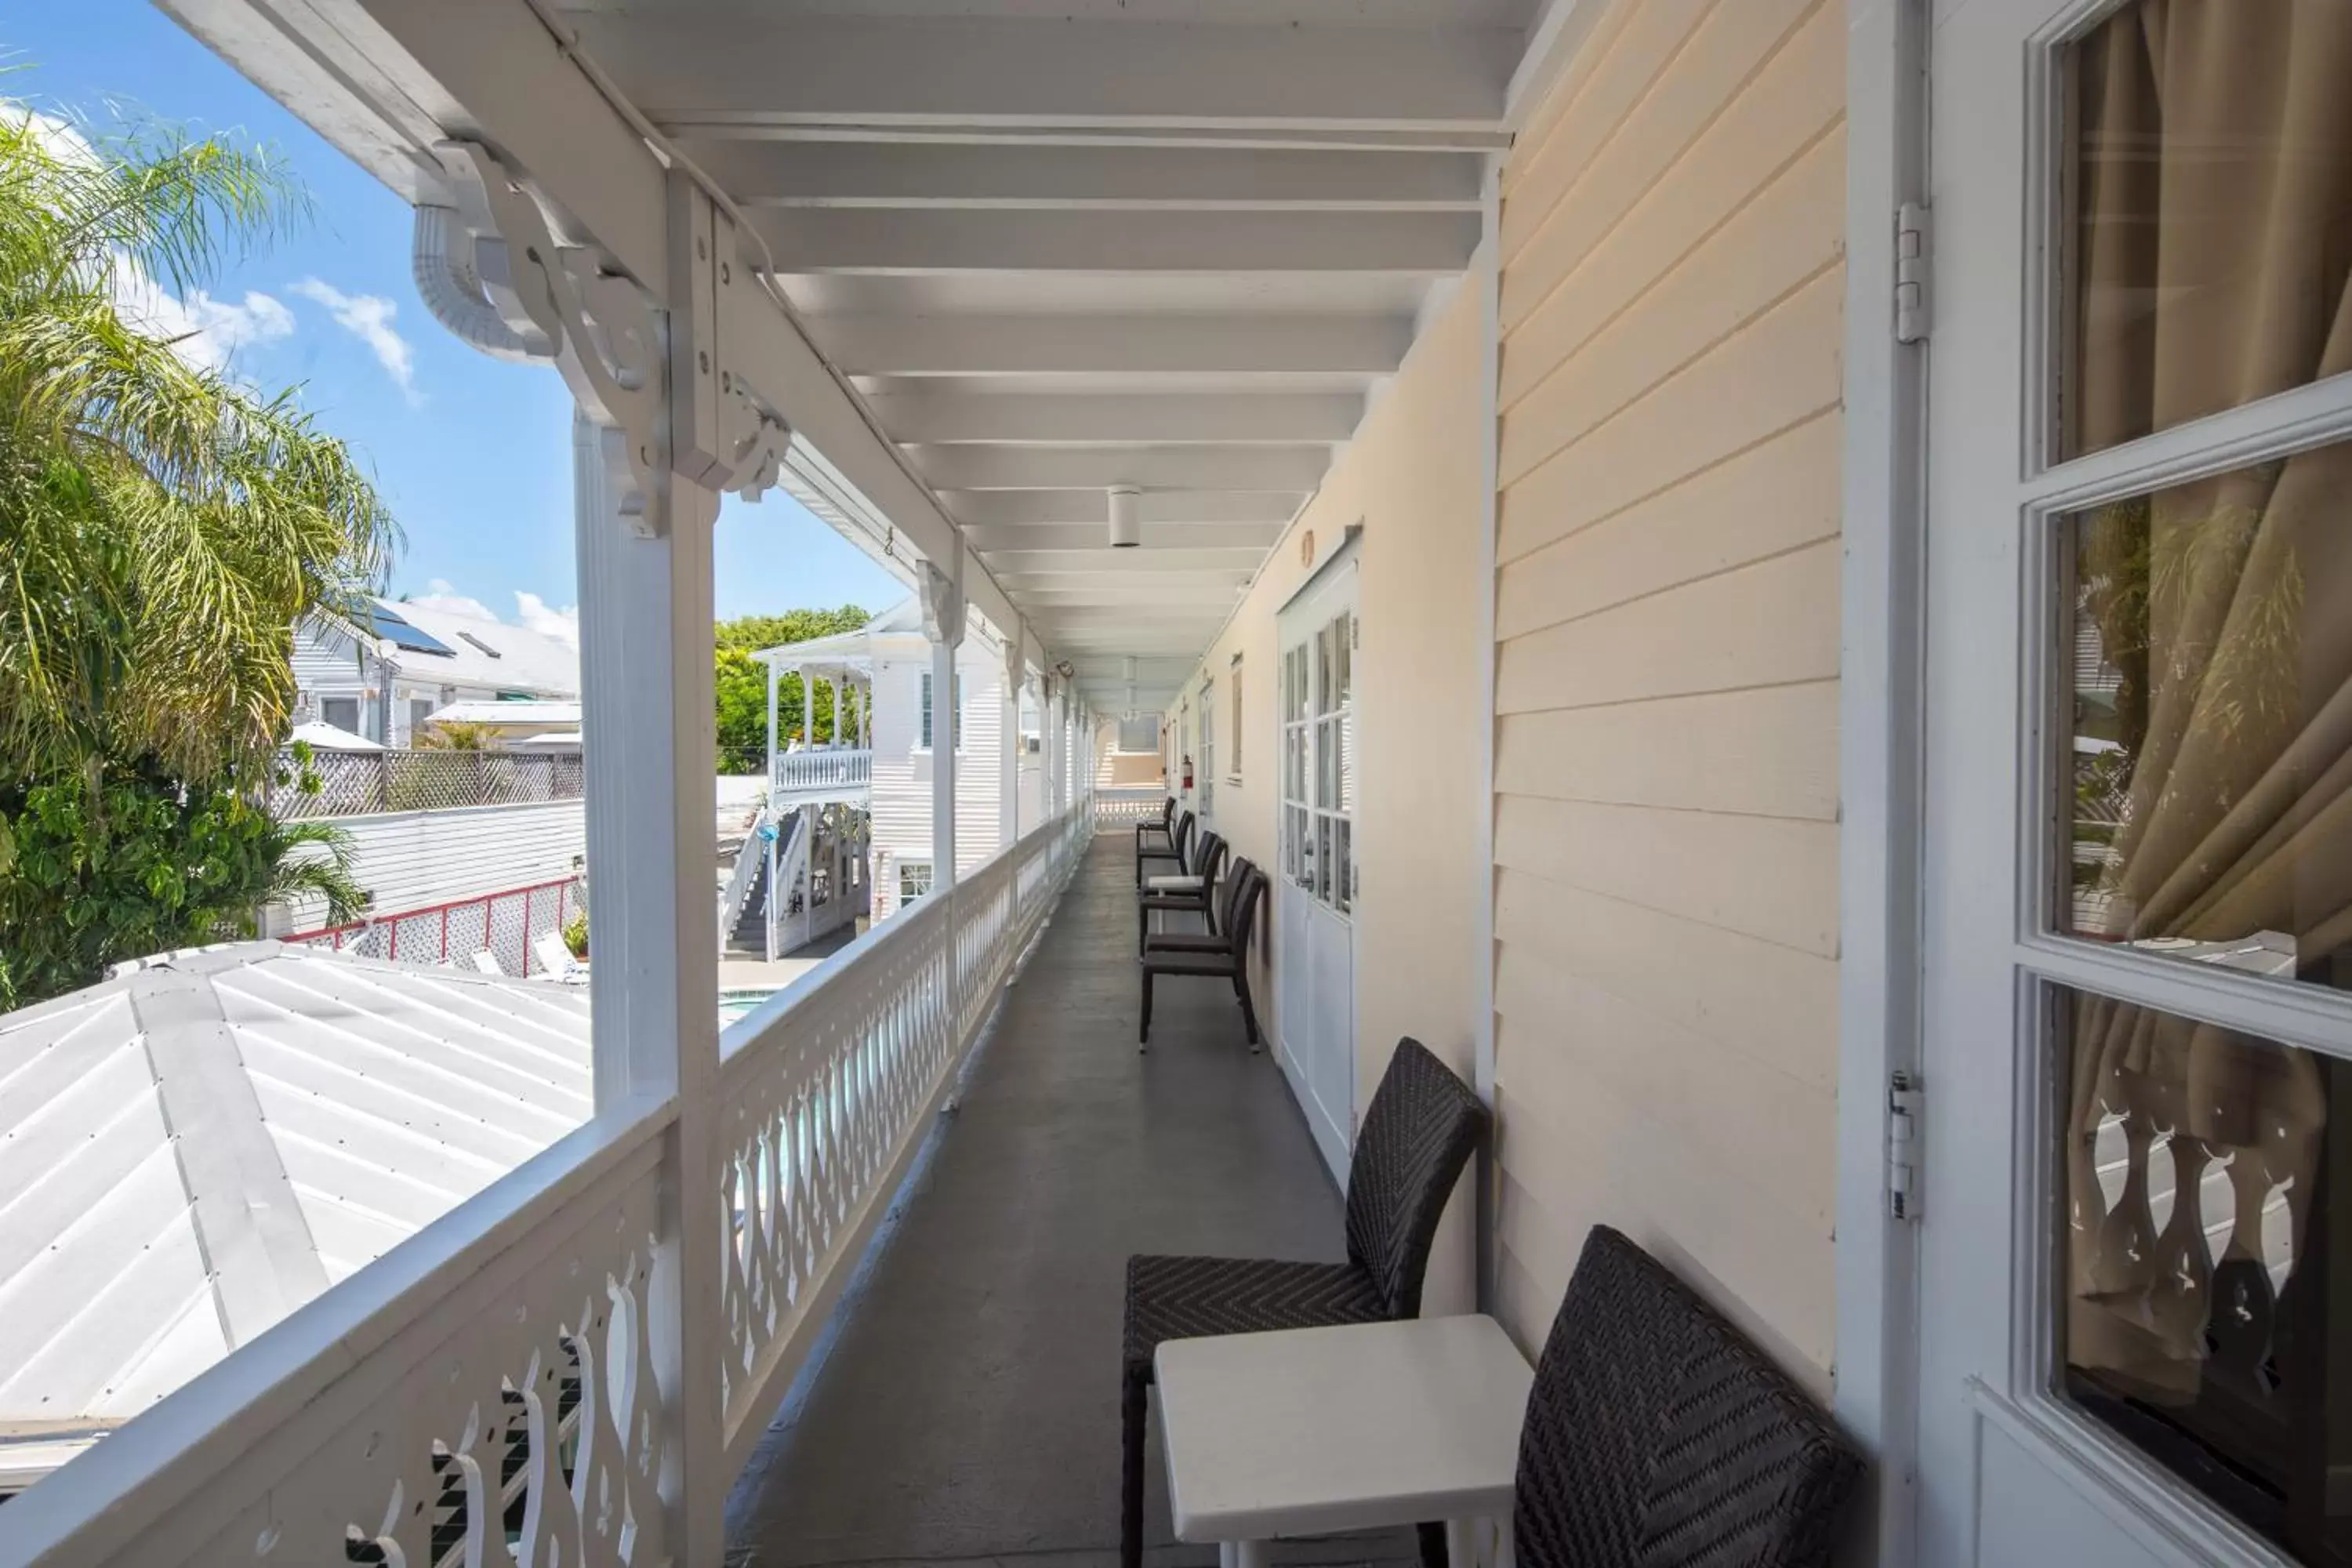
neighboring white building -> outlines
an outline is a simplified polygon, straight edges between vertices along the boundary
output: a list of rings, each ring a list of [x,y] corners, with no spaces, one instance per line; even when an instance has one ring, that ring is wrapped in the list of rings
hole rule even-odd
[[[1003,647],[977,629],[968,633],[957,654],[960,691],[945,704],[935,700],[931,645],[924,634],[920,601],[911,596],[855,631],[764,650],[757,656],[780,675],[796,670],[870,692],[870,713],[860,737],[843,737],[845,749],[871,752],[865,802],[870,813],[871,918],[880,921],[930,887],[933,869],[932,806],[934,746],[950,734],[958,751],[956,857],[960,872],[975,868],[1003,847],[1001,795],[1004,667]],[[1042,773],[1034,745],[1036,720],[1034,694],[1024,692],[1019,812],[1023,825],[1039,820]],[[788,738],[772,735],[772,750],[785,752]]]
[[[262,941],[159,955],[76,993],[0,1017],[0,1498],[22,1489],[579,1126],[593,1110],[587,989],[374,962]]]
[[[408,746],[427,719],[456,703],[530,700],[576,702],[580,692],[578,649],[558,637],[441,602],[405,602],[379,598],[370,601],[373,626],[362,629],[336,617],[314,616],[297,628],[292,659],[297,683],[297,719],[323,722],[390,746]],[[532,733],[562,727],[541,721]]]

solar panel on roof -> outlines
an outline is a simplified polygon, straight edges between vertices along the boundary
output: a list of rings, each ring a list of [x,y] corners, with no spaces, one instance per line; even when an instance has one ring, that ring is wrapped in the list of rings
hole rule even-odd
[[[395,612],[381,605],[372,605],[373,628],[377,636],[392,641],[399,647],[411,650],[456,657],[454,649],[412,625]]]

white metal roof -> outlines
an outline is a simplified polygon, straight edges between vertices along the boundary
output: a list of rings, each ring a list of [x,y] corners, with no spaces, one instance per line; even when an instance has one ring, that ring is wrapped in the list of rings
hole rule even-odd
[[[464,723],[502,726],[578,726],[582,720],[582,703],[575,701],[517,700],[458,700],[427,715],[428,723]]]
[[[383,747],[373,741],[322,721],[311,721],[295,726],[289,738],[290,742],[305,742],[316,751],[338,752],[371,752],[383,751]]]
[[[446,655],[404,648],[396,650],[394,660],[401,676],[408,679],[529,693],[537,697],[576,697],[581,689],[578,650],[557,637],[428,598],[406,601],[383,600],[384,605],[449,649]]]
[[[29,1483],[582,1123],[592,1110],[588,998],[583,990],[462,972],[396,966],[259,941],[158,956],[73,994],[0,1017],[0,1494]]]

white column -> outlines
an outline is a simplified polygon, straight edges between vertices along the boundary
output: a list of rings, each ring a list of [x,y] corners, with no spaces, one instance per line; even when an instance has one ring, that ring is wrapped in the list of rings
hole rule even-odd
[[[723,1555],[721,1512],[727,1489],[718,1357],[720,1236],[717,1140],[718,1024],[715,1002],[716,903],[710,874],[712,784],[715,770],[711,545],[716,494],[683,480],[673,481],[667,537],[643,538],[632,530],[608,448],[621,437],[578,414],[574,420],[575,508],[581,602],[588,864],[591,879],[593,1078],[599,1113],[675,1098],[650,1312],[656,1375],[676,1440],[662,1494],[677,1499],[682,1538],[670,1543],[677,1563],[716,1565]]]
[[[959,580],[927,564],[921,583],[925,627],[932,645],[931,754],[933,770],[932,816],[932,887],[935,893],[950,889],[956,880],[955,790],[957,751],[956,656],[965,629],[964,602]]]
[[[775,661],[770,659],[762,661],[766,665],[767,689],[767,776],[771,792],[774,787],[776,757],[778,751],[777,729],[779,703],[779,676]]]
[[[1007,641],[1003,679],[1000,808],[1000,848],[1017,843],[1019,835],[1018,791],[1021,751],[1020,715],[1021,681],[1026,666],[1023,654],[1023,636],[1017,623]]]

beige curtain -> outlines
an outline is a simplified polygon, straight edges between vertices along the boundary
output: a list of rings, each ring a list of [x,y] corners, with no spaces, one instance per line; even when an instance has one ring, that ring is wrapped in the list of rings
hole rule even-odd
[[[2352,987],[2352,444],[2334,446],[2102,510],[2079,532],[2080,567],[2110,660],[2123,671],[2117,714],[2133,766],[2126,821],[2102,880],[2111,938],[2238,939],[2266,931],[2289,935],[2305,980]],[[2073,76],[2078,135],[2073,353],[2062,395],[2064,451],[2088,452],[2352,369],[2352,4],[2345,0],[2157,0],[2126,8],[2078,46]],[[2227,1255],[2258,1258],[2260,1205],[2284,1184],[2299,1238],[2326,1107],[2312,1058],[2139,1008],[2084,999],[2074,1023],[2070,1355],[2077,1363],[2125,1373],[2149,1396],[2189,1396],[2198,1383],[2210,1272],[2190,1218],[2200,1177],[2224,1162],[2238,1221]],[[2122,1201],[2108,1205],[2093,1169],[2095,1131],[2116,1112],[2132,1152]],[[2168,1131],[2176,1203],[2160,1235],[2150,1212],[2149,1147]]]

